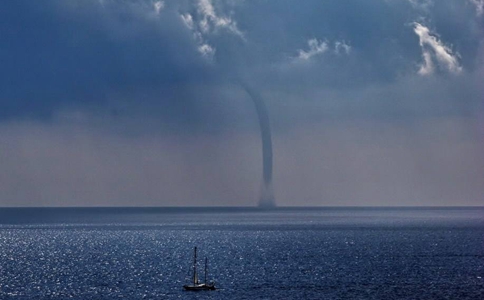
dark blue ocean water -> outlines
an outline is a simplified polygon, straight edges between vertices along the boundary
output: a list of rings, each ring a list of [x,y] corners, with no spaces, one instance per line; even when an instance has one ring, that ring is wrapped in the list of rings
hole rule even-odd
[[[484,299],[484,212],[483,208],[427,209],[329,209],[260,211],[240,210],[132,210],[128,209],[98,210],[30,210],[0,209],[0,299]],[[215,281],[219,289],[215,291],[189,292],[183,290],[181,286],[189,281],[193,246],[198,246],[200,256],[209,258],[209,278]]]

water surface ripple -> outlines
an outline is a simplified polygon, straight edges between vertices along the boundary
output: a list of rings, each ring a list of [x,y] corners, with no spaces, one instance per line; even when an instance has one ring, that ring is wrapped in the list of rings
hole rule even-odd
[[[119,218],[100,214],[95,221],[27,223],[13,222],[0,224],[0,299],[484,299],[484,213],[483,209],[429,210],[341,210],[250,212],[137,213]],[[197,292],[185,292],[182,288],[190,276],[193,245],[199,247],[199,257],[208,257],[211,277],[220,289],[215,291]]]

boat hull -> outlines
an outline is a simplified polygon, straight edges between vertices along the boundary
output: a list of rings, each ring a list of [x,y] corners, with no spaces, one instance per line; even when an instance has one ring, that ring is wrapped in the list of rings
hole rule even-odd
[[[184,285],[183,287],[185,290],[192,291],[211,290],[215,290],[216,289],[214,285],[212,284],[199,284],[195,285]]]

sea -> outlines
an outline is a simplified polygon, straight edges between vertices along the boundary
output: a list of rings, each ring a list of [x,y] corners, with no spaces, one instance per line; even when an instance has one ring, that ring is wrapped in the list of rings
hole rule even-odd
[[[336,207],[314,208],[291,207],[262,210],[254,208],[218,208],[0,208],[0,299],[299,299],[484,299],[484,207],[387,208],[344,208]],[[185,291],[182,286],[189,283],[193,275],[193,247],[198,249],[198,267],[200,280],[204,280],[204,258],[208,260],[208,281],[214,281],[217,289],[213,291]]]

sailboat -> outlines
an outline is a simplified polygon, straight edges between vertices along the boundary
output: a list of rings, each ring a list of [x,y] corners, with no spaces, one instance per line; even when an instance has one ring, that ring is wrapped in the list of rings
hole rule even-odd
[[[194,247],[194,251],[193,272],[193,277],[192,275],[193,282],[190,284],[185,285],[182,287],[186,290],[194,291],[205,290],[215,290],[215,284],[212,282],[208,283],[207,280],[207,258],[205,258],[205,271],[204,282],[202,283],[199,282],[197,271],[197,247]]]

